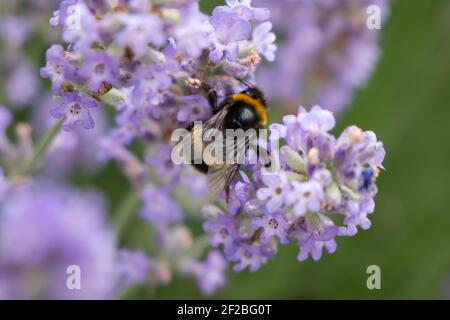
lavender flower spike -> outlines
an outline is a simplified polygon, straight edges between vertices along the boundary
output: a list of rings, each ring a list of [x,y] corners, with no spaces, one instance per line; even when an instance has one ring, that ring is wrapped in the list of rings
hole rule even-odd
[[[371,131],[363,131],[355,126],[348,127],[337,139],[329,133],[336,123],[332,113],[315,105],[309,112],[300,107],[297,115],[288,115],[283,118],[283,123],[271,125],[270,140],[282,145],[279,162],[280,166],[278,171],[268,172],[266,167],[260,164],[247,167],[254,174],[240,181],[235,181],[235,186],[231,190],[230,199],[240,198],[237,207],[235,201],[230,201],[227,213],[210,206],[205,209],[209,220],[204,225],[207,232],[211,233],[211,244],[216,247],[222,244],[225,256],[231,262],[238,262],[233,266],[233,271],[240,271],[248,267],[253,272],[274,256],[278,245],[284,245],[293,240],[297,241],[300,250],[297,259],[301,262],[309,257],[316,261],[320,259],[324,249],[332,254],[336,249],[336,237],[356,235],[358,227],[366,229],[371,226],[367,215],[374,211],[374,197],[377,191],[375,181],[380,171],[385,152],[382,144]],[[343,219],[342,225],[338,225],[333,218],[340,214]],[[244,194],[235,194],[240,190],[247,190]]]

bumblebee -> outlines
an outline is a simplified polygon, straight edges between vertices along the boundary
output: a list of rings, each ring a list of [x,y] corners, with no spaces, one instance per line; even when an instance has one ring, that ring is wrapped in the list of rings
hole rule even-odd
[[[210,139],[205,139],[204,133],[211,129],[216,129],[225,134],[227,129],[241,129],[248,133],[247,129],[255,129],[251,131],[257,133],[258,129],[265,128],[267,123],[267,105],[262,92],[257,88],[240,79],[236,79],[244,84],[247,88],[240,92],[226,96],[220,104],[218,104],[217,96],[217,92],[204,82],[201,87],[206,91],[208,100],[214,115],[208,120],[203,122],[201,126],[191,125],[189,129],[191,137],[191,143],[196,143],[201,142],[204,148],[210,143]],[[224,161],[219,161],[215,164],[210,158],[207,162],[203,157],[201,163],[191,162],[194,167],[203,173],[207,174],[208,182],[208,188],[212,193],[218,194],[225,190],[226,199],[228,202],[229,194],[229,187],[233,178],[238,170],[240,162],[229,164]],[[232,152],[238,158],[244,157],[251,136],[246,136],[245,140],[239,142],[233,141],[233,146],[224,145],[224,153],[228,153]],[[224,154],[226,158],[230,154]]]

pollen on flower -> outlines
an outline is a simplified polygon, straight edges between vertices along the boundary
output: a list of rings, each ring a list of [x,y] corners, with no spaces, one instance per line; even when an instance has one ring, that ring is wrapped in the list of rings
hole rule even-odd
[[[199,89],[200,88],[202,83],[200,79],[190,77],[185,80],[185,85],[195,89]]]
[[[253,71],[255,71],[257,66],[261,61],[261,57],[260,56],[256,50],[251,50],[248,55],[243,58],[241,58],[239,59],[239,63],[245,66],[247,66]]]
[[[16,127],[15,128],[16,133],[18,136],[23,138],[30,137],[32,130],[32,128],[30,124],[26,123],[18,123]]]
[[[311,148],[308,153],[307,157],[307,161],[312,164],[317,164],[319,161],[319,149],[317,148]]]
[[[359,127],[355,126],[351,126],[348,132],[348,137],[351,145],[356,144],[362,142],[364,139],[364,132]]]

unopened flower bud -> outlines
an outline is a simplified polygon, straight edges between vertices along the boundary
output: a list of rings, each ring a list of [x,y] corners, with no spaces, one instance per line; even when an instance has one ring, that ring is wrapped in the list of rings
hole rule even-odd
[[[290,147],[286,145],[282,147],[280,151],[286,162],[289,167],[293,170],[299,173],[303,173],[305,172],[304,161],[303,159],[298,152],[296,152]]]

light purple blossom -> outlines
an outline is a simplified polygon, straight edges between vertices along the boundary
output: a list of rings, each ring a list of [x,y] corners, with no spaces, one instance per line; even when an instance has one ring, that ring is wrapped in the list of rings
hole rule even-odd
[[[183,97],[183,102],[185,106],[178,112],[177,116],[177,120],[183,123],[187,123],[189,124],[195,121],[199,121],[208,119],[211,115],[211,109],[205,97],[200,95],[194,95],[188,96]]]
[[[203,227],[206,232],[212,233],[212,237],[210,239],[210,244],[215,248],[222,244],[226,247],[230,247],[232,245],[235,238],[237,234],[234,218],[223,213],[219,213],[214,220],[206,221],[203,225]],[[206,211],[213,208],[205,208]]]
[[[95,173],[99,171],[102,163],[98,161],[98,151],[100,147],[100,142],[106,131],[106,118],[103,112],[100,108],[90,109],[91,116],[95,118],[95,127],[87,131],[80,126],[76,126],[69,131],[63,130],[54,138],[41,164],[40,170],[40,174],[54,179],[66,177],[75,169],[80,169],[87,173]],[[57,120],[49,116],[49,111],[54,103],[51,96],[48,95],[41,98],[35,106],[31,122],[35,136],[39,139],[54,125]]]
[[[132,103],[139,108],[146,108],[150,109],[149,115],[157,119],[161,117],[162,112],[157,106],[163,102],[164,98],[162,92],[168,89],[172,83],[172,79],[170,76],[168,71],[161,66],[145,66],[136,71],[136,77],[138,80],[132,92]]]
[[[208,17],[200,12],[198,7],[198,3],[194,3],[181,9],[181,18],[183,22],[182,24],[176,24],[174,27],[173,37],[175,49],[184,53],[188,56],[194,58],[199,58],[202,52],[210,46],[209,37],[214,28],[209,24]]]
[[[88,6],[84,1],[72,0],[66,0],[61,2],[58,12],[58,25],[62,30],[62,39],[68,43],[74,43],[74,46],[78,49],[87,49],[94,43],[100,41],[99,25],[98,27],[96,18]]]
[[[119,251],[118,273],[118,277],[120,277],[120,282],[122,286],[126,287],[136,283],[140,283],[145,282],[149,274],[150,268],[150,262],[148,257],[144,252],[139,250],[135,251],[127,250],[124,249]]]
[[[310,254],[313,260],[317,261],[321,258],[324,247],[330,254],[335,252],[336,248],[335,236],[339,234],[339,228],[335,226],[332,220],[322,214],[312,214],[298,224],[292,233],[294,237],[298,239],[300,251],[297,257],[298,261],[303,261],[307,259]]]
[[[114,42],[123,47],[127,46],[131,48],[138,58],[139,57],[143,56],[148,50],[150,44],[160,46],[167,40],[162,30],[163,26],[162,22],[153,15],[143,14],[128,15],[124,14],[120,14],[115,17],[122,26],[120,30],[115,37]]]
[[[97,103],[94,99],[82,96],[76,93],[68,92],[63,94],[62,99],[59,104],[55,105],[50,111],[50,113],[54,118],[58,118],[65,117],[64,125],[63,126],[64,130],[70,130],[74,128],[77,124],[81,124],[84,129],[92,129],[95,125],[94,121],[90,113],[90,109],[97,107]]]
[[[252,6],[252,0],[226,0],[227,6],[231,8],[231,12],[242,18],[250,21],[251,20],[264,21],[269,19],[270,13],[268,9],[264,8],[257,8]]]
[[[101,85],[105,82],[109,84],[114,84],[116,81],[117,67],[114,60],[108,55],[103,52],[89,51],[85,53],[85,60],[84,65],[80,69],[78,75],[82,78],[86,78],[87,80],[86,86],[88,90],[95,92],[100,89]]]
[[[326,132],[330,130],[334,127],[335,123],[333,114],[329,111],[323,109],[316,105],[312,107],[310,112],[306,112],[302,110],[298,113],[297,120],[300,124],[304,130],[308,131],[314,134],[322,132]]]
[[[257,51],[267,59],[267,61],[272,62],[275,60],[275,53],[277,49],[277,45],[273,43],[277,40],[275,35],[272,31],[272,22],[267,21],[262,23],[255,28],[252,34],[252,42],[256,45]]]
[[[266,215],[261,218],[254,219],[252,222],[252,227],[256,229],[262,228],[262,233],[260,236],[260,240],[264,243],[268,243],[273,237],[277,237],[281,244],[288,244],[288,239],[286,235],[289,225],[282,214],[274,213]]]
[[[68,66],[68,62],[65,56],[64,49],[61,45],[54,44],[48,49],[46,53],[46,59],[47,63],[45,67],[41,68],[40,73],[42,77],[51,79],[52,83],[52,92],[59,92],[61,86],[66,79],[66,73]]]
[[[302,216],[309,210],[317,213],[320,209],[321,202],[324,196],[323,193],[323,186],[316,181],[303,182],[293,181],[292,184],[293,189],[287,196],[287,200],[289,204],[293,204],[293,211],[296,216]]]
[[[266,207],[269,212],[274,212],[282,208],[282,207],[286,201],[286,195],[291,193],[289,192],[291,188],[288,182],[285,174],[282,173],[278,175],[262,175],[261,180],[265,187],[262,187],[258,189],[256,194],[258,199],[264,202]]]
[[[159,188],[152,186],[148,186],[139,194],[143,202],[143,206],[140,210],[140,216],[155,226],[165,226],[171,223],[179,221],[182,219],[182,214],[179,206],[171,197],[169,191],[163,188]]]
[[[248,268],[250,272],[254,272],[258,270],[265,261],[269,258],[273,256],[273,252],[265,247],[258,246],[254,246],[242,243],[237,246],[233,252],[229,254],[229,259],[236,262],[233,267],[233,271],[238,272]]]
[[[225,7],[217,7],[213,12],[211,19],[211,23],[215,30],[215,34],[214,49],[211,51],[210,56],[211,61],[217,63],[224,57],[234,62],[237,58],[239,50],[239,42],[248,39],[251,33],[251,26],[249,22],[243,18],[236,16],[233,12],[222,9]],[[233,29],[233,33],[229,31]]]
[[[226,261],[220,252],[216,250],[211,250],[208,254],[205,260],[201,262],[199,261],[188,260],[183,263],[182,268],[185,273],[192,274],[196,278],[200,291],[205,295],[210,295],[217,291],[220,288],[224,286],[226,281],[225,276],[225,271],[227,267]]]

